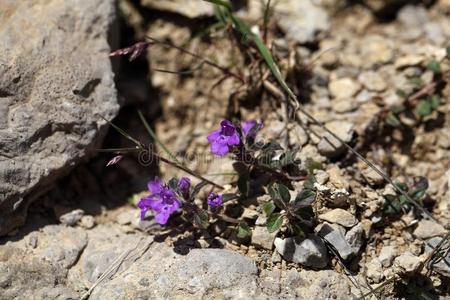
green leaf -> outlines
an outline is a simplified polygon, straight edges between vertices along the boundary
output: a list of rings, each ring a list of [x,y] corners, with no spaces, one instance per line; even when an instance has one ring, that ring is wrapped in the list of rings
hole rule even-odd
[[[389,111],[387,115],[386,116],[386,123],[391,126],[394,127],[399,127],[401,124],[400,120],[397,117],[392,111]]]
[[[420,116],[426,116],[430,114],[431,114],[432,110],[431,103],[425,100],[421,100],[416,107],[416,113]]]
[[[283,217],[281,214],[277,213],[274,213],[270,215],[267,220],[267,230],[271,233],[275,232],[275,231],[279,230],[283,222]]]
[[[417,87],[421,87],[423,84],[423,82],[421,78],[419,77],[414,77],[410,78],[410,83],[413,85]]]
[[[304,188],[307,189],[313,190],[315,189],[314,185],[316,181],[315,177],[313,175],[309,175],[306,179],[304,183]]]
[[[204,1],[212,3],[218,5],[225,7],[227,10],[231,11],[232,7],[231,6],[227,1],[219,0],[202,0]]]
[[[240,198],[238,197],[239,196],[233,193],[224,193],[226,194],[222,194],[222,198],[223,202],[231,201],[232,200]]]
[[[190,200],[192,201],[204,186],[208,185],[208,182],[204,181],[202,181],[193,188],[191,193],[190,196]]]
[[[449,59],[450,59],[450,47],[449,45],[446,49],[446,58]]]
[[[427,66],[427,68],[433,72],[435,74],[439,74],[441,73],[441,69],[440,64],[438,61],[434,60],[430,62]]]
[[[263,146],[262,151],[266,152],[279,150],[283,150],[283,149],[280,144],[274,141],[270,141]]]
[[[268,217],[272,214],[276,207],[272,201],[268,202],[263,205],[263,210],[266,216]]]
[[[441,99],[439,95],[433,94],[435,95],[430,96],[429,101],[432,109],[436,109],[440,104],[441,103]]]
[[[303,207],[306,207],[311,205],[314,201],[316,197],[316,193],[313,191],[308,189],[304,189],[298,193],[295,199],[292,203],[291,206],[294,211],[295,211]]]
[[[406,92],[405,91],[401,89],[397,89],[396,92],[396,93],[399,97],[406,98],[407,96]]]
[[[248,224],[244,222],[240,222],[242,223],[239,223],[238,228],[237,237],[241,239],[244,239],[251,236],[251,229],[248,225]]]
[[[305,234],[306,229],[304,225],[300,223],[301,224],[293,224],[291,223],[290,225],[292,229],[296,236],[300,236],[301,237],[306,236],[306,232]]]
[[[308,174],[313,174],[314,170],[319,169],[317,170],[322,170],[323,168],[323,167],[322,163],[312,160],[314,159],[308,158],[307,158],[305,163],[307,168]]]
[[[288,188],[282,184],[278,184],[278,190],[280,198],[284,203],[289,203],[290,199],[291,198],[290,193]]]
[[[200,228],[205,229],[209,226],[209,217],[208,212],[202,209],[194,213],[194,225]]]

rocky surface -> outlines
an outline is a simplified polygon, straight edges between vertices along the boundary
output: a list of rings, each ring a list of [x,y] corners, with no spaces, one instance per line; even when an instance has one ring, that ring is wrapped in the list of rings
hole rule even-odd
[[[23,224],[29,203],[59,178],[92,153],[99,147],[106,130],[107,124],[100,116],[111,119],[115,116],[119,108],[115,90],[111,65],[108,55],[110,48],[108,41],[110,34],[116,34],[113,30],[113,24],[116,17],[113,0],[77,1],[65,1],[63,5],[58,1],[36,1],[32,4],[20,1],[7,1],[2,1],[2,12],[0,16],[0,39],[4,42],[0,52],[1,59],[0,68],[0,235],[4,235],[16,227]]]
[[[323,241],[317,236],[311,235],[304,239],[300,238],[288,238],[284,239],[277,238],[274,243],[277,251],[282,255],[285,260],[290,261],[301,264],[307,267],[318,268],[323,268],[327,265],[328,261],[327,249]]]

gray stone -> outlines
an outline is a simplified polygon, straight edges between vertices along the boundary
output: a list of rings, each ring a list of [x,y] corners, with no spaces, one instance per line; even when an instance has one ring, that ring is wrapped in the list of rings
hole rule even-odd
[[[342,153],[344,149],[344,145],[339,141],[331,135],[329,133],[325,133],[323,137],[320,141],[318,145],[318,149],[319,153],[330,158],[335,157]],[[354,125],[352,123],[344,121],[334,121],[326,124],[327,128],[330,130],[346,143],[350,142],[353,136],[354,129]]]
[[[383,271],[382,266],[378,259],[374,257],[366,266],[367,270],[366,271],[366,275],[369,280],[374,283],[380,283],[383,278]]]
[[[433,221],[424,219],[420,221],[419,222],[417,227],[414,231],[413,234],[417,237],[424,240],[430,238],[444,235],[447,232],[445,228],[441,225]]]
[[[440,259],[435,263],[431,266],[433,270],[442,275],[448,277],[450,277],[450,252],[447,252],[445,256]],[[442,240],[442,238],[440,237],[436,237],[429,239],[425,245],[425,252],[429,253],[433,251],[439,244]],[[445,241],[441,249],[448,249],[449,245],[449,241]],[[434,256],[437,257],[437,255]]]
[[[308,267],[319,268],[324,268],[328,263],[327,249],[323,241],[318,237],[314,235],[309,235],[306,239],[296,238],[292,238],[294,237],[283,239],[279,238],[275,239],[275,246],[277,251],[282,255],[285,260],[290,261],[301,264]]]
[[[56,299],[60,300],[71,299],[79,299],[80,295],[76,292],[68,288],[64,285],[66,270],[57,265],[55,265],[48,261],[32,255],[17,247],[3,244],[0,248],[0,299]]]
[[[384,181],[383,177],[376,172],[376,171],[369,167],[367,168],[366,168],[362,171],[362,175],[364,178],[370,185],[375,186],[382,184]],[[375,165],[377,168],[383,170],[383,168],[378,165]]]
[[[285,0],[282,5],[276,5],[275,8],[274,16],[278,24],[283,31],[286,32],[287,36],[300,43],[314,42],[318,33],[328,30],[329,26],[329,20],[327,12],[321,7],[316,5],[310,0],[299,1],[295,0]]]
[[[324,220],[331,223],[335,223],[343,226],[348,228],[353,226],[357,224],[357,219],[349,212],[343,209],[338,208],[327,212],[318,216],[319,219]]]
[[[60,177],[66,174],[79,162],[95,152],[99,147],[107,128],[107,123],[99,115],[111,120],[119,109],[109,55],[108,35],[114,33],[112,25],[115,18],[115,6],[112,0],[75,1],[39,0],[33,1],[33,5],[24,1],[4,0],[1,5],[4,13],[0,14],[0,39],[2,43],[0,50],[0,92],[1,96],[0,123],[0,235],[4,235],[24,223],[26,212],[30,202],[36,198]]]
[[[393,266],[394,266],[394,272],[398,274],[401,274],[410,275],[416,272],[422,264],[423,260],[422,258],[415,256],[411,253],[407,252],[395,258]]]
[[[363,244],[364,230],[362,223],[358,223],[346,233],[345,238],[346,240],[352,248],[352,249],[354,253],[358,253],[361,248],[362,244]]]
[[[383,246],[378,257],[378,259],[383,267],[389,267],[391,266],[394,259],[397,254],[396,247],[392,246]]]
[[[78,223],[77,222],[81,220],[84,214],[84,211],[81,209],[77,209],[62,215],[59,217],[59,221],[63,224],[69,226],[73,226]]]
[[[141,4],[147,7],[159,10],[171,12],[179,14],[189,18],[195,18],[214,15],[214,6],[212,3],[208,3],[204,1],[190,0],[141,0]]]
[[[325,223],[317,226],[315,230],[318,234],[320,236],[325,239],[329,243],[330,243],[340,256],[342,259],[346,260],[350,258],[356,254],[349,243],[345,240],[344,234],[345,230],[338,225],[330,226],[332,225]]]
[[[266,227],[259,226],[255,226],[252,232],[251,242],[254,245],[261,248],[271,250],[273,246],[274,241],[278,232],[276,231],[270,234]]]
[[[145,255],[124,272],[119,274],[109,281],[95,289],[90,299],[119,299],[123,298],[136,299],[140,297],[154,299],[213,299],[232,298],[249,299],[254,298],[259,291],[257,284],[257,275],[258,271],[255,262],[248,258],[232,251],[220,249],[193,249],[186,255],[178,255],[173,249],[161,244],[155,244]],[[143,278],[149,279],[142,286]]]

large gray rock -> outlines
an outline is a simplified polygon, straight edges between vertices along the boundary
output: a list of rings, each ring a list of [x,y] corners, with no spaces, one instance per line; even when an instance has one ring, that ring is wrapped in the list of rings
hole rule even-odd
[[[104,284],[95,289],[90,299],[216,299],[252,299],[258,291],[257,280],[257,268],[255,262],[248,258],[232,251],[217,249],[193,249],[186,255],[178,255],[173,249],[161,244],[154,244],[150,250],[138,261],[128,269]]]
[[[112,26],[115,16],[114,0],[69,0],[65,1],[49,0],[24,1],[2,0],[0,16],[0,39],[2,43],[0,50],[0,235],[6,234],[14,228],[23,224],[29,203],[57,179],[64,175],[79,162],[98,148],[108,124],[99,115],[112,119],[119,109],[109,57],[108,34],[112,33]]]

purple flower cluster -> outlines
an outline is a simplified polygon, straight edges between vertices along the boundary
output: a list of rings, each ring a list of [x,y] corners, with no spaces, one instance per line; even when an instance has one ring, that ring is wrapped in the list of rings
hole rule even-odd
[[[231,148],[241,143],[241,139],[239,135],[238,131],[236,127],[231,121],[227,120],[223,120],[221,123],[221,128],[210,133],[207,138],[211,145],[211,152],[218,156],[223,156],[230,152]],[[262,123],[258,123],[254,120],[243,122],[241,127],[244,135],[248,135],[253,127],[258,126],[257,130],[262,129]],[[249,136],[255,139],[256,135],[256,131]]]
[[[235,126],[228,120],[223,120],[221,123],[221,128],[210,133],[207,138],[211,145],[211,152],[216,155],[220,156],[224,156],[229,152],[231,147],[240,143],[240,138]]]
[[[223,197],[224,196],[213,193],[210,193],[207,198],[207,202],[209,206],[214,207],[218,207],[222,205],[223,201]]]
[[[178,210],[181,205],[181,202],[174,191],[163,183],[159,178],[154,180],[148,183],[148,188],[150,192],[150,195],[141,199],[138,204],[138,206],[141,210],[141,219],[144,219],[146,213],[149,209],[153,210],[155,214],[155,218],[156,222],[163,225],[166,224],[171,214]],[[183,183],[184,186],[187,183]]]

